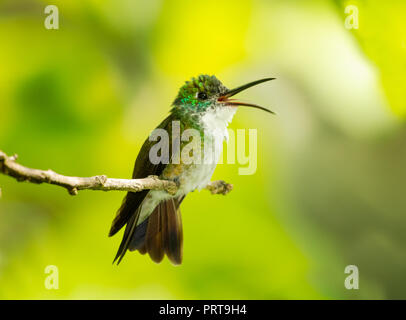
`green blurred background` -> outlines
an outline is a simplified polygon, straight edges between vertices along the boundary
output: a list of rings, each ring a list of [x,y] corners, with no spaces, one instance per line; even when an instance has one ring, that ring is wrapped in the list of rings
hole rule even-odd
[[[63,189],[54,186],[19,183],[8,177],[0,175],[0,295],[1,299],[275,299],[353,299],[406,298],[406,202],[405,198],[406,174],[406,83],[406,5],[404,1],[218,1],[157,0],[139,1],[10,1],[0,1],[0,149],[9,154],[18,153],[20,162],[28,166],[54,170],[63,174],[85,176],[105,174],[111,177],[129,177],[140,146],[149,133],[167,114],[178,89],[185,80],[202,73],[214,74],[230,88],[262,77],[278,77],[277,81],[247,90],[242,97],[278,111],[276,118],[243,107],[235,116],[231,128],[258,128],[258,170],[254,176],[238,176],[239,165],[219,165],[213,177],[234,183],[234,190],[227,196],[212,196],[207,190],[189,195],[182,206],[184,230],[184,264],[174,268],[166,258],[160,266],[137,254],[128,254],[119,268],[111,264],[121,237],[107,238],[109,227],[124,193],[83,191],[73,198]],[[60,30],[44,29],[45,8],[49,3],[59,7]],[[359,290],[345,290],[346,265],[358,265],[360,275]],[[56,265],[59,269],[59,290],[47,290],[44,285],[46,265]],[[359,30],[346,30],[344,7],[356,4],[359,10]]]

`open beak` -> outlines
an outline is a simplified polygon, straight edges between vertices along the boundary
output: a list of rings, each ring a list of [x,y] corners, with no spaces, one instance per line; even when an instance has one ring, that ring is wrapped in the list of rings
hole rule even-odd
[[[242,106],[256,108],[270,113],[275,114],[274,112],[264,107],[254,104],[237,101],[233,99],[228,99],[231,97],[242,91],[259,84],[265,82],[270,81],[276,79],[274,78],[265,78],[263,79],[257,80],[246,84],[236,88],[228,91],[222,95],[218,98],[218,102],[223,103],[228,106]]]

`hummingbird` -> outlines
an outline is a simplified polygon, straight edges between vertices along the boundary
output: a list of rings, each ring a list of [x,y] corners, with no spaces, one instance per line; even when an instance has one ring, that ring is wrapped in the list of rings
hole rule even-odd
[[[138,251],[142,254],[148,253],[151,259],[156,263],[160,263],[166,255],[173,265],[178,265],[182,263],[183,253],[183,233],[180,206],[186,195],[190,192],[203,189],[210,181],[219,159],[219,152],[213,161],[206,163],[197,162],[187,163],[183,161],[162,161],[158,163],[150,160],[150,152],[155,142],[147,138],[140,150],[135,162],[132,179],[144,178],[150,175],[157,175],[160,179],[174,181],[178,187],[176,194],[172,195],[162,190],[145,190],[137,193],[128,192],[124,198],[111,225],[109,236],[113,236],[125,226],[123,237],[113,263],[120,263],[127,251]],[[274,112],[261,106],[231,99],[235,95],[251,87],[276,78],[266,78],[250,82],[234,89],[227,89],[215,76],[201,75],[186,82],[180,89],[176,98],[172,104],[169,115],[156,128],[166,130],[170,136],[166,147],[172,151],[176,148],[181,149],[186,145],[183,141],[176,147],[174,142],[179,141],[174,135],[172,130],[175,123],[179,124],[180,132],[190,129],[196,129],[201,135],[205,144],[218,150],[222,149],[223,142],[228,136],[227,128],[239,106],[255,108],[274,114]]]

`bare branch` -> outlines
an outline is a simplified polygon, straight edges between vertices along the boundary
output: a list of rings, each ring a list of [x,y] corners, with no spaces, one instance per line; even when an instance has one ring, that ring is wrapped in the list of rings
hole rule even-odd
[[[26,181],[39,184],[46,183],[60,186],[66,188],[71,195],[76,195],[78,191],[86,189],[92,190],[113,191],[111,190],[138,192],[145,190],[165,190],[170,194],[175,194],[178,188],[175,182],[167,180],[161,180],[156,176],[151,176],[141,179],[123,179],[109,178],[105,175],[101,175],[89,177],[81,177],[65,176],[57,173],[51,170],[44,170],[34,169],[23,166],[16,162],[18,155],[8,156],[0,150],[0,173],[13,177],[18,181]],[[221,180],[210,182],[206,188],[213,194],[226,194],[232,190],[233,186]]]

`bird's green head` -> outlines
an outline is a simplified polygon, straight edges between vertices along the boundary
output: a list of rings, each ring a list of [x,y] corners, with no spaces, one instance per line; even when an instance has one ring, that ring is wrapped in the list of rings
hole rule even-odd
[[[202,112],[206,110],[210,107],[215,105],[218,98],[222,93],[227,91],[227,88],[214,76],[205,75],[201,75],[196,78],[192,78],[191,80],[186,82],[180,89],[176,98],[173,105],[185,108],[193,112]]]
[[[212,110],[241,106],[244,106],[258,108],[271,113],[273,112],[263,107],[256,105],[237,101],[229,98],[242,91],[257,84],[274,79],[275,78],[267,78],[255,81],[249,83],[231,90],[227,89],[215,76],[201,75],[196,78],[193,78],[185,83],[180,89],[176,98],[173,104],[173,111],[190,114],[200,114]]]

